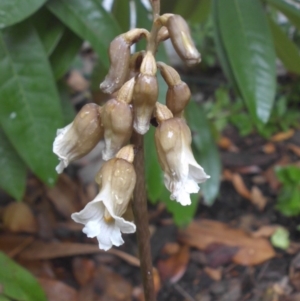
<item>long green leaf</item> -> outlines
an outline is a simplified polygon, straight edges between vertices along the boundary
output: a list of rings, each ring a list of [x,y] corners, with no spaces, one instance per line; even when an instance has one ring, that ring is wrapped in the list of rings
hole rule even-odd
[[[223,71],[226,77],[232,86],[236,89],[237,89],[237,85],[234,76],[233,72],[230,65],[224,45],[224,44],[221,37],[220,29],[220,25],[218,11],[218,3],[217,5],[218,0],[213,0],[212,7],[212,16],[213,22],[214,36],[214,40],[215,42],[217,55]]]
[[[113,14],[115,18],[119,24],[123,32],[127,32],[130,28],[130,8],[129,1],[127,0],[115,0],[113,4],[112,11]]]
[[[191,22],[196,23],[201,23],[205,22],[208,18],[211,12],[212,4],[212,0],[200,0],[198,5],[193,11],[191,15],[188,20]]]
[[[275,22],[270,18],[269,17],[269,22],[272,33],[275,46],[276,52],[278,56],[288,71],[298,74],[300,74],[300,59],[299,50],[297,47],[287,36]]]
[[[268,4],[269,4],[275,8],[283,13],[300,31],[300,11],[299,6],[294,5],[293,6],[291,2],[287,3],[289,2],[282,0],[266,0]]]
[[[45,48],[46,52],[48,56],[51,54],[61,38],[65,30],[65,26],[51,13],[44,6],[32,17],[32,21],[35,28]]]
[[[225,1],[217,1],[220,33],[229,62],[239,89],[243,97],[254,120],[259,120],[265,123],[268,121],[273,105],[276,87],[275,60],[275,52],[273,43],[266,16],[261,3],[259,0],[229,0]]]
[[[52,152],[52,145],[55,135],[56,129],[60,127],[62,123],[62,116],[58,93],[55,84],[49,63],[43,46],[33,26],[27,23],[22,23],[6,29],[0,36],[0,110],[0,121],[7,136],[23,159],[37,176],[49,184],[53,184],[57,175],[54,168],[57,162],[56,158]]]
[[[21,0],[1,0],[0,3],[0,28],[4,28],[5,27],[10,26],[23,20],[28,17],[40,8],[46,1],[47,0],[25,0],[27,1]]]
[[[26,167],[24,163],[19,156],[11,144],[2,130],[0,128],[0,187],[9,194],[17,200],[21,200],[25,190],[26,182]]]
[[[47,301],[46,297],[44,292],[37,281],[29,272],[19,265],[17,264],[7,256],[4,253],[0,252],[0,267],[1,265],[0,274],[0,282],[1,292],[6,296],[11,298],[15,300],[26,301]]]
[[[204,169],[205,171],[211,178],[206,181],[205,183],[200,185],[203,193],[205,204],[212,205],[218,194],[220,182],[221,168],[221,164],[219,154],[214,140],[212,134],[208,121],[201,107],[194,102],[190,102],[186,110],[186,117],[189,125],[192,131],[193,135],[194,156]]]
[[[108,69],[109,65],[108,51],[107,50],[110,43],[121,31],[116,21],[111,14],[104,10],[99,0],[69,0],[65,1],[59,0],[50,0],[47,5],[51,12],[57,16],[60,20],[80,37],[84,40],[89,41],[94,49],[97,53],[104,66]]]
[[[74,33],[70,29],[65,29],[62,37],[57,46],[54,50],[50,57],[50,61],[54,75],[56,79],[60,79],[68,70],[80,48],[83,42],[81,38],[80,38]]]
[[[158,200],[162,193],[164,185],[162,171],[159,164],[155,146],[154,133],[155,131],[152,126],[145,136],[145,156],[146,174],[147,194],[150,201],[154,204]]]

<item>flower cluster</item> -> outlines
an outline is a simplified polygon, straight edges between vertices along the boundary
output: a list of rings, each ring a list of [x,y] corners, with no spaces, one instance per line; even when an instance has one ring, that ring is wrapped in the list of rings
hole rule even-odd
[[[162,62],[156,62],[154,55],[158,44],[169,38],[178,54],[189,66],[200,62],[200,56],[191,38],[189,29],[184,19],[178,15],[166,14],[156,18],[154,22],[155,31],[150,33],[144,29],[134,29],[118,36],[112,41],[109,48],[110,68],[106,78],[100,85],[102,91],[113,96],[101,107],[95,104],[87,104],[80,111],[73,122],[64,128],[59,130],[53,146],[53,151],[59,158],[60,162],[56,169],[59,174],[70,162],[82,157],[91,151],[100,140],[104,140],[105,146],[102,155],[105,162],[95,178],[100,190],[98,194],[80,213],[75,213],[71,216],[76,222],[84,224],[83,232],[89,237],[97,237],[101,249],[108,250],[113,245],[118,246],[124,243],[120,233],[135,233],[135,226],[130,217],[130,202],[136,182],[136,174],[133,166],[134,154],[134,146],[129,144],[133,131],[143,136],[149,129],[151,120],[155,118],[158,124],[155,134],[155,143],[160,165],[164,173],[164,184],[171,194],[171,199],[175,200],[184,206],[191,204],[190,194],[199,192],[198,184],[204,182],[209,178],[194,158],[191,148],[191,132],[184,118],[184,110],[190,99],[191,94],[187,84],[182,81],[176,70]],[[158,69],[168,86],[165,105],[158,103],[158,83],[156,75]],[[142,38],[146,38],[148,43],[147,50],[130,55],[130,46]]]

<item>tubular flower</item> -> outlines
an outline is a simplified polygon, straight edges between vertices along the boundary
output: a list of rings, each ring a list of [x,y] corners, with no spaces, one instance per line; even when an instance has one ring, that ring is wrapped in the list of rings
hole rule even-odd
[[[119,151],[116,157],[104,163],[95,179],[100,188],[99,192],[95,199],[86,205],[84,209],[78,213],[75,213],[71,216],[74,221],[85,225],[83,231],[89,238],[97,237],[100,249],[108,250],[114,245],[120,247],[124,242],[120,233],[135,233],[136,227],[133,222],[125,220],[123,216],[127,210],[136,182],[136,174],[132,163],[134,155],[132,145],[128,145]]]
[[[156,116],[159,126],[156,128],[155,137],[156,148],[160,164],[164,172],[164,182],[166,187],[171,193],[170,198],[180,203],[184,206],[191,204],[190,193],[197,193],[199,189],[198,183],[204,183],[209,177],[204,170],[196,161],[192,153],[191,146],[191,133],[186,123],[183,119],[174,117],[167,107],[157,103]]]
[[[56,168],[57,173],[62,173],[69,163],[82,157],[90,152],[103,137],[104,130],[101,125],[100,114],[99,109],[101,108],[97,105],[92,103],[84,105],[72,123],[61,129],[57,129],[57,135],[54,141],[53,146],[53,151],[59,158],[60,162]]]
[[[104,105],[101,111],[101,118],[104,129],[105,148],[102,153],[103,159],[108,160],[115,156],[118,151],[125,145],[126,145],[130,138],[132,133],[133,115],[131,105],[129,105],[132,98],[133,91],[135,80],[133,77],[132,79],[126,82],[119,91],[117,97],[110,100]]]
[[[137,77],[133,96],[134,120],[133,126],[136,132],[143,135],[149,130],[150,125],[150,121],[158,96],[158,84],[156,76],[157,68],[154,56],[151,52],[147,52],[144,58],[140,67],[140,73]]]

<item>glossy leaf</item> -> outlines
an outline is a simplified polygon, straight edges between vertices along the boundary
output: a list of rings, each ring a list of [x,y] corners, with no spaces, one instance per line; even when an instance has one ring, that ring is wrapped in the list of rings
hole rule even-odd
[[[0,36],[0,71],[0,121],[4,131],[22,158],[29,166],[36,175],[48,184],[53,184],[57,175],[54,168],[57,162],[56,158],[52,152],[52,145],[56,131],[62,124],[62,117],[58,94],[45,50],[33,26],[27,23],[22,23],[6,29]]]
[[[203,167],[205,171],[211,178],[204,183],[200,185],[203,195],[205,203],[211,206],[218,194],[220,182],[221,168],[221,164],[219,154],[214,140],[212,134],[208,121],[205,115],[204,111],[199,105],[192,101],[191,101],[186,110],[186,117],[190,128],[192,132],[193,143],[194,149],[194,155],[198,163]]]
[[[191,15],[188,20],[189,21],[195,23],[201,23],[205,22],[208,18],[211,12],[212,6],[212,0],[200,0],[198,5],[197,6],[193,11]]]
[[[145,136],[145,162],[146,174],[147,194],[150,201],[154,204],[158,200],[162,193],[164,187],[163,176],[161,168],[159,164],[155,145],[154,134],[155,130],[152,126]]]
[[[17,200],[21,200],[25,190],[26,182],[26,167],[24,163],[17,153],[12,145],[7,138],[3,131],[0,128],[0,187],[9,194]]]
[[[289,2],[282,0],[266,0],[268,4],[269,4],[280,11],[299,29],[300,29],[300,11],[299,6],[293,5],[291,1]]]
[[[72,104],[70,96],[70,93],[67,86],[66,85],[63,81],[59,81],[57,84],[61,101],[62,112],[63,114],[64,124],[68,124],[72,122],[74,119],[76,115],[76,113],[73,105]]]
[[[12,301],[3,295],[0,295],[0,301]]]
[[[174,221],[177,226],[185,226],[189,224],[192,220],[196,212],[198,206],[199,200],[199,194],[192,194],[190,195],[192,203],[188,206],[183,206],[179,203],[170,199],[170,192],[165,189],[167,188],[164,188],[161,198],[161,201],[165,204],[167,209],[172,215]]]
[[[84,40],[89,41],[101,60],[107,70],[109,66],[108,47],[110,43],[121,31],[116,21],[110,13],[106,12],[98,0],[70,0],[66,1],[56,0],[50,0],[47,5],[51,12],[80,37]]]
[[[226,1],[216,1],[219,23],[220,35],[235,79],[242,96],[250,112],[253,119],[266,123],[268,120],[272,109],[275,95],[276,84],[275,63],[275,53],[272,39],[267,20],[260,0],[242,0],[238,1],[234,0],[228,0]]]
[[[212,7],[213,30],[217,55],[223,71],[226,77],[231,84],[235,89],[237,89],[237,85],[234,76],[233,72],[230,65],[224,45],[224,44],[221,37],[220,29],[220,25],[218,11],[218,0],[213,0]]]
[[[30,301],[47,301],[45,294],[38,282],[29,272],[9,258],[4,253],[0,252],[0,267],[1,265],[0,274],[0,282],[1,292],[6,296],[11,298],[15,300]]]
[[[50,57],[50,61],[55,78],[55,79],[59,79],[63,77],[68,70],[80,48],[83,42],[81,38],[80,38],[74,33],[71,30],[67,29],[64,32],[62,37],[57,46]]]
[[[65,26],[51,13],[44,7],[32,17],[32,21],[35,28],[45,48],[46,52],[48,56],[52,53],[54,49],[60,40],[65,30]]]
[[[115,18],[119,24],[123,32],[125,32],[129,30],[130,28],[130,5],[128,0],[115,0],[113,4],[112,11],[113,14]]]
[[[46,1],[47,0],[25,0],[27,1],[21,0],[1,0],[0,3],[0,28],[4,28],[5,27],[10,26],[23,20],[30,16],[32,14],[40,8]]]
[[[201,0],[196,2],[199,2],[197,3],[196,4],[194,0],[186,0],[184,1],[180,0],[182,1],[177,1],[176,5],[174,8],[173,13],[181,15],[184,19],[188,20],[189,18],[192,14],[197,8],[201,1]]]
[[[295,44],[291,41],[278,25],[270,18],[269,17],[269,22],[273,37],[276,52],[278,56],[288,71],[298,74],[300,74],[300,59],[299,50]]]

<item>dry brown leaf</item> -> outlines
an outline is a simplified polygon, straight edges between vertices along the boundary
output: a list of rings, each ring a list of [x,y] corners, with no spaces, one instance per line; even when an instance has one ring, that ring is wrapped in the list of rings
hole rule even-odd
[[[276,150],[276,148],[274,144],[272,143],[268,143],[264,145],[262,149],[264,153],[269,154],[271,154],[275,152]]]
[[[236,173],[243,174],[256,174],[261,172],[261,168],[259,166],[253,165],[249,165],[251,166],[246,166],[234,168],[234,170]]]
[[[217,268],[205,267],[204,270],[205,272],[212,280],[217,281],[218,281],[222,279],[222,268]]]
[[[239,150],[235,144],[234,146],[234,144],[228,137],[222,136],[218,141],[218,146],[222,149],[227,150],[233,152],[238,152]]]
[[[250,200],[260,211],[264,210],[265,207],[268,201],[268,200],[263,194],[261,191],[257,186],[253,186],[251,190],[251,196]]]
[[[232,181],[232,179],[233,173],[228,169],[224,169],[223,172],[222,176],[223,180]]]
[[[251,194],[247,187],[246,186],[244,182],[242,177],[238,174],[237,173],[233,173],[232,176],[232,181],[233,185],[238,193],[243,197],[247,199],[251,200]]]
[[[18,259],[18,263],[24,267],[31,272],[34,276],[38,278],[49,279],[55,279],[55,274],[50,261],[35,261],[29,260],[31,261],[26,260]]]
[[[255,238],[268,238],[272,236],[280,226],[276,225],[266,225],[261,227],[257,230],[251,233],[251,236]]]
[[[295,134],[295,130],[293,129],[289,129],[289,130],[285,132],[281,132],[276,134],[271,137],[271,141],[274,142],[279,142],[289,139]]]
[[[50,279],[40,278],[37,279],[44,290],[46,294],[47,298],[48,301],[67,301],[65,300],[74,301],[78,301],[78,295],[77,291],[73,288],[67,285],[62,282]]]
[[[87,284],[94,278],[96,269],[94,261],[90,259],[79,257],[75,257],[72,261],[72,268],[74,276],[80,286],[83,286]]]
[[[294,144],[288,144],[288,146],[287,146],[289,150],[290,150],[299,157],[300,157],[300,147]]]
[[[198,221],[195,221],[190,224],[188,228],[180,231],[179,240],[187,245],[196,247],[201,250],[205,250],[212,244],[223,244],[229,246],[238,247],[239,249],[233,259],[235,263],[243,265],[254,265],[259,264],[275,256],[275,252],[268,240],[261,238],[254,238],[241,230],[232,228],[223,223],[206,219]]]
[[[179,252],[180,250],[180,245],[178,243],[174,242],[167,242],[164,246],[162,252],[164,254],[169,255],[173,255]]]
[[[55,207],[58,212],[65,218],[70,219],[72,213],[77,212],[80,208],[80,202],[78,196],[78,190],[75,184],[67,175],[63,173],[59,177],[57,184],[51,188],[47,188],[47,195]]]
[[[3,224],[4,228],[12,232],[16,232],[17,233],[21,232],[28,233],[36,233],[37,231],[37,222],[32,212],[27,204],[22,202],[22,203],[13,202],[4,208],[3,213]]]
[[[164,260],[159,260],[157,264],[157,267],[160,274],[162,280],[165,281],[169,280],[171,284],[172,283],[176,283],[184,274],[185,273],[190,256],[190,251],[188,245],[183,245],[185,246],[181,246],[181,247],[177,253],[169,257],[168,259]]]

